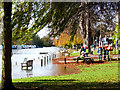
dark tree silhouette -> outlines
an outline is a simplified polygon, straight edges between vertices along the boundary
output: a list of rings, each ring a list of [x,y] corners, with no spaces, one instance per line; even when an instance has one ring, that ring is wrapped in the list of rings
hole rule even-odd
[[[12,46],[12,35],[11,20],[11,16],[12,6],[12,2],[5,2],[3,3],[4,11],[3,26],[3,45],[2,60],[2,78],[1,85],[1,89],[10,89],[12,90],[14,88],[12,84],[12,81],[11,70],[12,72],[11,67],[11,60]]]

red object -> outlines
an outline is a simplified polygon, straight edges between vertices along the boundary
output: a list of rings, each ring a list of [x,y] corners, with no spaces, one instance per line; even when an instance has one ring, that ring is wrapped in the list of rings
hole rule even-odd
[[[106,51],[108,47],[108,46],[103,47],[105,48]]]
[[[84,47],[81,47],[82,50]]]

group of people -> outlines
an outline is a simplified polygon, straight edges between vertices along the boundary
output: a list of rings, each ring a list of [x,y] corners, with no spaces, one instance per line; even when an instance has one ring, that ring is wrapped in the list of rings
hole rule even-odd
[[[108,60],[109,62],[112,58],[112,54],[113,48],[112,44],[109,45],[105,44],[107,45],[103,45],[103,47],[99,46],[98,49],[99,60],[102,60],[102,54],[103,56],[103,60]]]
[[[110,61],[112,58],[112,54],[113,48],[112,44],[109,45],[105,44],[107,45],[103,45],[103,47],[99,46],[97,51],[98,53],[99,60],[106,60]],[[80,52],[81,58],[86,57],[88,56],[89,52],[88,46],[84,45],[86,46],[82,46],[80,50]],[[102,57],[102,55],[103,55],[103,56]]]

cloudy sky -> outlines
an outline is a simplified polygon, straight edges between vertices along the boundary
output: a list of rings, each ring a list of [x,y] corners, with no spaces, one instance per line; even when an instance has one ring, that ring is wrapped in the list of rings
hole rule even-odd
[[[46,26],[45,28],[44,28],[38,32],[39,37],[42,38],[45,36],[47,36],[49,33],[50,32]]]

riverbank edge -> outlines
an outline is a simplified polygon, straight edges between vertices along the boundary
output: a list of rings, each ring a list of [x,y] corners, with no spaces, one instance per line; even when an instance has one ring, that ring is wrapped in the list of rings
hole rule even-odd
[[[49,90],[47,89],[51,90],[55,89],[56,90],[56,88],[59,89],[66,89],[66,87],[64,85],[65,82],[65,85],[69,86],[70,83],[75,84],[76,80],[79,82],[79,80],[78,81],[77,79],[80,79],[78,78],[80,77],[75,77],[74,79],[74,76],[78,76],[81,74],[79,73],[76,74],[69,75],[55,76],[49,76],[35,77],[25,78],[19,79],[15,79],[13,80],[13,84],[18,88],[27,89],[25,90],[30,89],[38,89],[42,88],[44,90]],[[107,80],[104,82],[99,82],[93,83],[93,85],[94,86],[94,84],[100,84],[100,85],[100,87],[94,87],[91,86],[89,88],[99,89],[104,88],[118,88],[120,87],[116,85],[119,85],[117,84],[118,82],[113,80],[114,81],[110,81],[113,79],[111,77],[111,80],[109,80],[107,81]],[[94,66],[92,67],[96,67],[96,65],[97,65],[99,69],[99,65],[101,68],[101,65],[108,67],[109,67],[113,64],[114,67],[114,63],[118,63],[118,61],[110,61],[112,62],[108,62],[101,64],[96,64],[92,65],[82,64],[83,65],[79,64],[80,65],[76,66],[77,68],[81,66],[85,67],[84,66],[86,67],[84,68],[83,68],[80,70],[84,73],[85,68],[86,70],[92,68],[91,65]],[[85,88],[84,85],[86,86],[88,84],[89,87],[89,84],[90,86],[92,82],[87,83],[86,85],[83,81],[82,83],[80,80],[80,84],[84,83],[83,86],[83,87],[80,88],[81,87],[77,87],[77,88],[82,89],[88,89],[88,87],[86,87]],[[74,85],[72,90],[76,88],[76,87],[76,85]],[[60,84],[62,85],[55,85],[57,84],[61,83]],[[115,75],[113,71],[112,73]],[[102,84],[100,83],[104,83],[105,84]],[[109,72],[109,70],[106,71]],[[114,77],[117,78],[118,78],[119,77]],[[110,82],[108,84],[108,81]],[[67,82],[68,84],[68,85],[66,84]],[[112,85],[110,86],[108,86],[108,85]],[[72,78],[70,78],[71,76]],[[119,79],[115,79],[117,80]],[[105,85],[106,85],[107,85],[106,87]],[[75,82],[74,81],[75,79]]]

